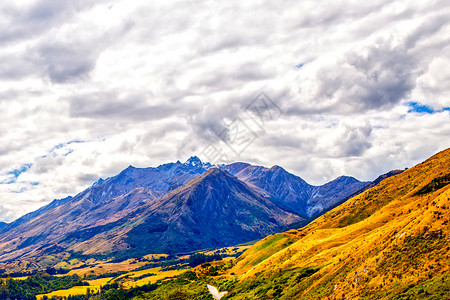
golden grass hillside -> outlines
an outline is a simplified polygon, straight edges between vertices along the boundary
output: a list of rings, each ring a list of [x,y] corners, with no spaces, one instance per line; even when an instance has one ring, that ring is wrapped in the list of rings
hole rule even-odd
[[[319,218],[304,228],[270,236],[257,243],[240,257],[230,273],[239,275],[240,281],[231,291],[227,299],[450,299],[450,250],[449,233],[450,200],[450,149],[439,153],[422,163],[400,174],[383,181],[378,185],[353,198]]]

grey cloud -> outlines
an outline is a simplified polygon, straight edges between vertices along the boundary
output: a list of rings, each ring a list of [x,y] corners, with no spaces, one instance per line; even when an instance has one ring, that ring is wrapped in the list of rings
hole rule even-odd
[[[0,78],[11,80],[34,76],[41,77],[46,75],[53,83],[60,83],[71,82],[78,79],[87,79],[88,75],[95,67],[97,59],[101,52],[114,42],[112,36],[123,36],[129,28],[128,24],[117,23],[118,26],[108,31],[98,28],[93,23],[85,27],[79,25],[71,27],[64,31],[59,31],[60,27],[68,23],[80,12],[89,8],[96,2],[90,0],[74,1],[64,0],[60,1],[42,0],[34,3],[30,8],[20,11],[13,7],[0,7],[0,16],[6,16],[6,30],[0,31],[0,43],[5,43],[9,46],[17,44],[23,41],[27,41],[26,47],[20,47],[19,51],[6,48],[0,55],[2,62],[0,69]],[[33,36],[39,36],[39,38],[33,40]]]
[[[450,17],[450,13],[443,13],[428,19],[421,24],[406,38],[405,42],[405,46],[407,49],[415,47],[417,42],[424,38],[427,38],[437,33],[439,30],[448,25],[448,21]]]
[[[102,119],[135,121],[156,120],[165,118],[178,112],[178,108],[171,104],[151,104],[151,94],[147,97],[142,94],[129,94],[113,91],[108,92],[102,92],[78,95],[68,99],[70,116],[78,118],[80,117],[87,118]]]
[[[314,80],[317,87],[316,91],[303,106],[295,105],[287,108],[288,113],[301,115],[331,113],[335,115],[344,114],[358,114],[364,111],[384,109],[388,109],[402,100],[414,89],[416,80],[421,71],[419,67],[420,60],[402,47],[393,46],[387,41],[381,41],[377,44],[365,47],[361,52],[351,51],[333,64],[323,66],[316,72]]]
[[[84,45],[84,50],[82,45],[70,44],[72,45],[63,45],[45,46],[38,50],[43,60],[43,64],[47,66],[46,70],[48,75],[52,82],[59,83],[64,83],[64,82],[85,77],[95,68],[96,61],[99,54],[95,49],[88,49],[90,45]]]
[[[232,49],[244,45],[248,45],[254,41],[236,33],[228,32],[224,34],[214,34],[212,31],[201,39],[201,43],[199,49],[199,54],[203,55],[207,55],[209,53],[213,53],[219,51],[228,49]]]
[[[250,63],[246,63],[240,66],[234,70],[233,74],[231,74],[233,79],[243,82],[253,82],[270,78],[274,75],[265,67],[263,62],[256,63],[255,61]]]
[[[448,46],[449,41],[436,34],[448,24],[448,13],[438,11],[435,4],[435,8],[424,11],[429,17],[403,38],[394,39],[389,35],[359,49],[349,51],[333,63],[329,63],[320,67],[316,72],[313,80],[317,88],[315,94],[305,99],[301,94],[292,96],[303,100],[305,105],[291,105],[286,108],[288,113],[301,115],[314,114],[358,114],[365,111],[374,110],[386,110],[391,108],[409,97],[411,93],[416,87],[417,80],[427,69],[432,60],[437,56],[441,56],[442,51]],[[402,12],[385,15],[380,14],[379,21],[384,20],[391,26],[392,22],[407,20],[418,12],[410,8]],[[371,23],[370,29],[375,30],[375,24]]]
[[[17,218],[16,217],[15,213],[4,207],[5,206],[0,205],[0,222],[10,222]]]
[[[223,90],[232,90],[241,85],[250,82],[254,82],[271,78],[273,74],[263,66],[263,63],[250,62],[240,65],[229,66],[225,64],[221,64],[205,70],[202,70],[202,74],[193,80],[189,88],[190,92],[207,88],[210,93]]]
[[[280,148],[280,149],[285,147],[300,150],[300,149],[305,150],[309,149],[311,151],[314,147],[314,139],[307,139],[302,137],[300,132],[298,135],[299,136],[285,135],[267,136],[261,139],[261,142],[266,146],[272,146],[276,148]]]
[[[219,139],[219,135],[226,127],[224,119],[224,115],[212,109],[208,109],[198,113],[194,116],[191,116],[188,121],[195,135],[205,141],[213,141]]]
[[[93,27],[76,29],[62,37],[54,37],[50,36],[45,39],[41,40],[36,48],[39,58],[37,61],[40,65],[40,67],[44,66],[47,75],[52,82],[57,83],[73,82],[82,79],[87,80],[91,71],[94,70],[98,58],[103,51],[118,41],[111,38],[115,35],[122,37],[132,28],[128,23],[122,23],[116,28],[109,31],[103,31]],[[83,31],[92,31],[91,35],[85,35]]]
[[[31,7],[26,14],[26,18],[32,20],[48,20],[56,17],[60,15],[67,10],[68,6],[68,1],[57,1],[57,2],[49,0],[42,0],[35,3]]]
[[[94,174],[86,173],[87,174],[82,174],[78,175],[77,180],[80,184],[91,184],[98,180],[99,178],[99,176]]]
[[[352,53],[347,57],[347,61],[352,69],[344,69],[353,72],[354,77],[346,78],[346,74],[343,74],[345,82],[341,82],[340,88],[343,93],[343,101],[362,109],[374,109],[392,106],[401,101],[415,86],[417,61],[405,50],[400,48],[392,48],[386,45],[381,45],[381,47],[371,47],[367,49],[368,53],[367,58],[356,53]],[[346,89],[349,93],[345,93]]]
[[[35,1],[30,7],[20,8],[3,2],[0,6],[0,15],[6,24],[0,33],[0,43],[8,43],[15,42],[22,39],[40,35],[61,24],[68,21],[76,12],[89,8],[96,1],[86,0],[75,1],[65,0],[58,1],[46,0]]]
[[[31,170],[34,173],[38,174],[42,174],[50,172],[56,169],[56,167],[60,166],[64,164],[64,158],[65,157],[49,155],[51,156],[40,157],[42,158],[37,159]]]
[[[338,142],[339,147],[341,151],[340,155],[344,157],[355,156],[362,156],[366,150],[370,148],[372,145],[370,141],[370,136],[372,132],[372,128],[369,123],[362,127],[355,127],[347,126],[344,134],[343,134]]]
[[[295,27],[313,27],[320,26],[329,27],[349,19],[361,19],[370,14],[377,12],[384,6],[391,2],[385,1],[376,1],[369,3],[353,3],[342,1],[344,2],[339,2],[325,3],[327,2],[314,3],[315,8],[310,10],[306,13],[299,14],[299,20],[295,25]]]
[[[2,62],[0,65],[0,78],[3,80],[15,80],[25,78],[29,76],[40,72],[36,63],[32,57],[27,57],[28,53],[20,52],[18,53],[0,53],[0,61]]]

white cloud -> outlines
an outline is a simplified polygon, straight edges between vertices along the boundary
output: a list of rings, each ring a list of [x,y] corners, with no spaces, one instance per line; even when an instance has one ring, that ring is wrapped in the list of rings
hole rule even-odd
[[[410,112],[406,103],[412,101],[427,105],[438,111],[450,106],[449,94],[450,86],[448,67],[450,10],[444,1],[414,3],[402,1],[343,2],[287,1],[281,3],[270,1],[166,1],[154,3],[142,0],[122,1],[72,1],[28,0],[0,4],[0,54],[0,126],[2,141],[0,145],[0,182],[14,182],[0,185],[0,220],[11,220],[54,199],[76,194],[101,177],[112,176],[130,164],[143,167],[186,158],[205,149],[210,142],[228,153],[228,161],[241,160],[266,165],[281,165],[312,183],[319,184],[345,173],[367,181],[390,169],[408,167],[449,146],[445,141],[450,132],[448,111],[425,114]],[[282,114],[264,124],[263,128],[253,127],[258,137],[239,155],[231,152],[217,136],[236,117],[247,117],[245,107],[263,90],[282,110]],[[32,166],[15,178],[11,173],[27,163]]]

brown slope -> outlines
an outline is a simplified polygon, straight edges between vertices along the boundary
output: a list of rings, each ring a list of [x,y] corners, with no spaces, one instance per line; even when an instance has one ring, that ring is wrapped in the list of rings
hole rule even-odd
[[[77,232],[85,232],[91,230],[92,234],[97,233],[109,226],[116,226],[115,222],[119,222],[123,217],[134,211],[149,201],[152,201],[155,197],[152,191],[142,188],[138,188],[127,194],[115,198],[103,203],[93,203],[89,197],[89,192],[81,199],[73,199],[63,205],[54,208],[44,212],[38,216],[27,221],[20,225],[9,230],[0,236],[0,261],[41,255],[48,247],[52,248],[58,244],[58,250],[63,250],[70,249],[72,243],[76,242],[76,240],[72,240],[67,243],[60,244],[69,236]],[[111,249],[104,247],[105,251]]]
[[[269,299],[388,299],[401,295],[417,299],[432,295],[437,299],[444,299],[450,297],[449,258],[450,234],[449,229],[450,185],[450,150],[445,150],[416,166],[384,181],[327,213],[309,225],[301,229],[271,236],[258,243],[242,256],[232,272],[240,274],[243,280],[229,295],[228,299],[242,299],[256,296]],[[273,289],[281,284],[284,290],[273,297]]]

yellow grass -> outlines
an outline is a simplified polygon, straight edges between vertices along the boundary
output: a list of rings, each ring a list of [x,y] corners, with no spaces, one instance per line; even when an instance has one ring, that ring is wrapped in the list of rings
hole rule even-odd
[[[85,282],[88,282],[90,286],[102,286],[108,283],[114,277],[110,277],[106,278],[102,278],[93,280],[88,280]]]
[[[29,277],[28,276],[24,276],[22,277],[15,277],[12,279],[17,280],[25,280]]]
[[[45,295],[49,297],[50,298],[53,296],[66,297],[70,295],[81,295],[86,294],[88,288],[92,292],[90,293],[94,293],[99,292],[100,288],[100,286],[84,286],[82,287],[74,287],[70,289],[65,290],[61,290],[55,291],[51,293],[39,295],[36,296],[38,300],[41,300]]]
[[[253,245],[247,245],[243,246],[238,246],[226,247],[203,252],[203,253],[207,255],[211,255],[215,253],[215,252],[219,252],[222,255],[226,254],[227,255],[234,255],[240,252],[242,252],[250,248]]]
[[[155,268],[133,272],[128,273],[121,276],[118,278],[122,278],[128,276],[132,279],[124,282],[124,287],[132,287],[141,286],[150,283],[154,283],[159,280],[163,280],[167,278],[174,277],[180,275],[186,271],[186,269],[178,270],[161,271],[161,267]],[[143,275],[149,274],[152,273],[156,275],[143,278],[135,281],[134,279],[139,277]]]
[[[86,294],[88,288],[94,293],[99,291],[101,287],[111,281],[118,281],[123,280],[122,285],[123,283],[124,288],[130,288],[144,285],[150,283],[154,283],[158,281],[177,276],[185,272],[185,269],[179,270],[161,271],[161,267],[153,268],[152,269],[130,272],[122,275],[116,278],[108,277],[110,278],[103,278],[94,280],[90,280],[86,281],[90,284],[90,286],[78,287],[74,287],[70,289],[54,291],[54,292],[46,294],[38,295],[37,298],[39,300],[45,295],[49,297],[55,296],[59,296],[80,295]],[[155,274],[155,275],[136,280],[134,279],[144,275],[151,273]],[[117,268],[117,266],[122,264],[115,264]]]
[[[91,265],[84,268],[73,270],[69,272],[69,275],[72,275],[76,274],[82,277],[85,275],[100,275],[108,273],[113,273],[123,271],[130,271],[138,268],[146,264],[146,262],[139,262],[134,259],[130,259],[125,261],[117,263],[105,262],[100,262],[96,264]]]
[[[151,254],[147,255],[143,257],[144,259],[153,260],[159,259],[163,257],[167,257],[170,255],[166,254]]]

